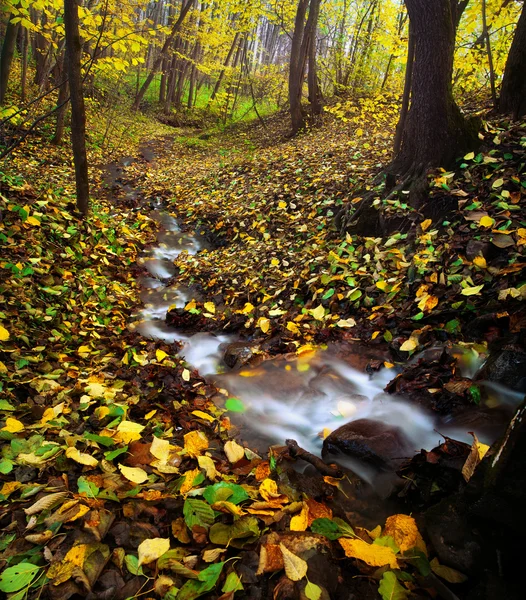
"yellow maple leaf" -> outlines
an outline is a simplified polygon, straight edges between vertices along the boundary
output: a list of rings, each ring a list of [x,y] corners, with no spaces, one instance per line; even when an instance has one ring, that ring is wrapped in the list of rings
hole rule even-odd
[[[204,433],[199,431],[192,431],[184,436],[184,447],[187,452],[189,456],[194,458],[202,454],[206,450],[208,449],[209,445],[208,439]]]
[[[339,538],[339,542],[348,558],[356,558],[371,566],[380,567],[388,565],[392,568],[398,568],[397,560],[393,550],[389,547],[372,544],[369,544],[360,539]]]

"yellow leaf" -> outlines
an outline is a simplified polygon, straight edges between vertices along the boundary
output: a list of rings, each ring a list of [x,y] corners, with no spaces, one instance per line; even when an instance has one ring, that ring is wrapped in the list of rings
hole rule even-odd
[[[372,333],[371,338],[373,340],[374,340],[380,335],[381,331],[376,331]]]
[[[430,219],[425,219],[421,224],[421,230],[425,232],[432,224],[432,220]]]
[[[281,209],[283,209],[287,207],[287,203],[283,201],[281,201],[278,203],[278,207]]]
[[[200,468],[205,470],[207,476],[210,480],[215,481],[219,474],[216,469],[215,464],[211,457],[207,456],[199,456],[197,460]]]
[[[473,263],[477,266],[484,269],[487,268],[487,264],[486,259],[482,256],[477,256],[473,259]]]
[[[145,482],[148,478],[148,474],[141,468],[137,468],[129,467],[119,464],[119,469],[124,477],[130,481],[134,483],[139,484]]]
[[[209,443],[207,438],[203,432],[197,431],[192,431],[184,436],[184,447],[190,457],[196,457],[203,453],[209,447]]]
[[[170,540],[167,538],[154,538],[145,540],[138,545],[138,565],[148,564],[154,562],[170,549]]]
[[[299,581],[306,576],[308,568],[307,562],[290,551],[286,547],[284,544],[280,543],[280,547],[283,557],[286,576],[292,581]]]
[[[349,318],[345,320],[339,320],[336,324],[337,327],[344,328],[350,328],[356,326],[356,322],[353,318]]]
[[[488,216],[484,216],[480,219],[479,224],[480,226],[488,228],[493,226],[495,222],[496,221],[492,218]]]
[[[67,457],[76,462],[83,465],[94,467],[98,465],[98,460],[86,453],[82,453],[77,449],[73,447],[68,447],[65,453]]]
[[[234,464],[241,460],[245,455],[245,451],[243,447],[233,440],[225,442],[224,449],[225,453],[230,463]]]
[[[263,333],[267,333],[269,331],[270,327],[270,321],[269,319],[264,317],[260,317],[257,323],[257,327],[259,327]]]
[[[522,238],[526,238],[526,228],[520,228],[517,230],[517,234]],[[1,327],[0,329],[0,340],[1,338]]]
[[[159,349],[157,349],[156,352],[156,358],[158,362],[162,362],[165,358],[169,356],[167,353]]]
[[[370,566],[379,567],[388,565],[392,568],[397,568],[398,564],[393,550],[386,546],[382,546],[373,544],[369,544],[360,539],[354,539],[340,538],[339,542],[344,550],[346,556],[350,558],[356,558],[363,561]]]
[[[278,259],[275,258],[271,260],[271,265],[274,266],[278,266],[280,262]]]
[[[22,431],[25,427],[23,423],[18,420],[14,418],[8,417],[6,420],[6,425],[1,429],[10,433],[16,433]]]
[[[382,291],[384,291],[385,292],[389,286],[389,284],[385,281],[381,280],[377,282],[376,283],[376,287]]]
[[[247,302],[242,310],[237,312],[244,314],[249,314],[253,312],[255,308],[251,303]]]
[[[267,502],[273,499],[280,497],[280,494],[278,490],[277,484],[274,480],[267,478],[261,484],[259,490],[260,495],[264,498]]]
[[[308,505],[304,504],[300,513],[292,518],[290,524],[290,531],[305,531],[308,526],[308,520],[309,512]]]
[[[39,220],[32,216],[28,216],[25,222],[33,226],[40,226],[41,224]]]
[[[206,420],[210,422],[212,422],[216,419],[210,415],[209,414],[199,410],[194,410],[196,411],[192,411],[192,414],[198,417]]]
[[[77,349],[77,352],[79,355],[88,354],[91,352],[91,348],[89,346],[83,345]]]
[[[0,327],[0,341],[5,341],[9,340],[10,336],[10,334],[7,329],[5,329],[1,324]]]
[[[157,413],[157,409],[152,409],[154,410],[150,411],[144,416],[145,420],[149,420],[150,419]]]
[[[184,308],[185,311],[189,311],[195,309],[197,305],[195,300],[193,298],[189,303],[188,302]]]
[[[404,342],[400,348],[401,351],[405,351],[408,352],[413,351],[418,345],[418,341],[414,338],[412,337],[410,338]]]
[[[49,421],[52,420],[63,412],[64,406],[64,402],[62,402],[57,405],[53,407],[48,408],[45,410],[41,419],[41,424],[44,424]]]
[[[390,535],[402,552],[416,547],[427,555],[427,550],[417,527],[416,521],[410,516],[402,514],[398,514],[388,517],[383,533],[383,535]]]
[[[156,458],[162,462],[167,462],[171,452],[172,448],[170,444],[167,440],[163,440],[155,436],[154,435],[150,449],[150,453]]]
[[[484,284],[481,285],[472,287],[467,287],[462,290],[461,295],[467,296],[478,295],[483,288]]]
[[[310,313],[314,318],[315,319],[320,321],[323,320],[324,314],[325,316],[325,311],[324,307],[320,304],[318,307],[310,311]]]
[[[212,302],[206,302],[204,305],[205,310],[210,313],[213,314],[215,314],[216,310],[215,304]]]
[[[473,152],[467,153],[464,157],[465,160],[471,160],[475,157],[475,153]]]
[[[182,379],[187,382],[190,381],[190,372],[189,370],[185,368],[182,372]]]
[[[295,334],[299,334],[300,333],[300,329],[299,328],[296,324],[291,321],[290,320],[287,324],[286,329],[290,331]]]
[[[133,441],[139,440],[141,437],[141,432],[146,428],[142,425],[129,421],[123,420],[117,427],[117,434],[116,439],[125,443],[129,443]]]
[[[2,373],[4,374],[8,372],[8,370],[4,363],[0,361],[0,373]]]
[[[503,183],[504,185],[504,180],[501,178],[499,178],[495,180],[492,185],[492,188],[497,188],[502,187]]]
[[[201,474],[200,469],[196,469],[185,472],[185,479],[181,486],[179,491],[183,495],[187,494],[193,487],[196,477]]]

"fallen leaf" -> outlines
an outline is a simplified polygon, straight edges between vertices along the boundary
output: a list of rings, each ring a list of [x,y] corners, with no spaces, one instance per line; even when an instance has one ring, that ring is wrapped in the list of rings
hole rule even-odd
[[[170,548],[170,540],[166,538],[154,538],[152,539],[147,539],[140,543],[138,547],[138,565],[149,564],[155,561],[168,551]]]
[[[188,454],[190,456],[194,458],[202,454],[209,446],[208,440],[206,436],[203,432],[195,430],[188,433],[184,435],[184,447]]]
[[[386,522],[383,532],[383,536],[391,536],[402,553],[403,552],[416,547],[427,555],[427,550],[424,542],[418,530],[416,522],[413,517],[402,514],[397,514],[389,517]]]
[[[97,459],[86,453],[82,453],[77,449],[73,447],[68,447],[65,453],[67,457],[76,462],[83,465],[91,467],[96,467],[99,461]]]
[[[5,341],[9,340],[10,336],[10,334],[8,330],[1,325],[0,326],[0,341]]]
[[[356,558],[371,566],[380,567],[388,565],[392,568],[398,568],[397,559],[392,549],[386,546],[382,546],[374,544],[369,544],[360,539],[355,539],[341,538],[338,540],[344,551],[346,556],[350,558]]]
[[[17,433],[24,430],[25,428],[24,424],[18,420],[11,417],[7,417],[5,426],[2,429],[2,431],[6,431],[10,433]]]
[[[279,546],[282,553],[286,576],[292,581],[299,581],[305,577],[308,570],[308,566],[306,561],[291,552],[284,544],[280,543]]]
[[[230,440],[225,443],[224,448],[225,453],[230,463],[234,464],[241,460],[245,455],[245,451],[243,447],[233,440]]]
[[[134,483],[139,484],[144,483],[148,478],[148,474],[142,468],[127,467],[119,463],[118,467],[124,477],[130,481]]]

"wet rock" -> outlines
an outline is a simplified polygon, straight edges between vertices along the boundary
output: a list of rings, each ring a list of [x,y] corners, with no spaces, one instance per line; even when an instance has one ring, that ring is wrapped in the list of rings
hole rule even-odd
[[[324,441],[322,455],[342,453],[351,457],[367,463],[380,470],[389,470],[394,468],[415,451],[408,439],[400,428],[388,425],[381,422],[368,419],[360,419],[346,424],[331,433]]]
[[[254,357],[260,346],[252,344],[249,342],[235,342],[227,345],[225,349],[223,359],[226,365],[231,368],[237,368],[249,364]]]
[[[490,356],[486,362],[476,375],[474,380],[485,380],[500,384],[519,392],[526,392],[526,352],[521,347],[513,345],[508,345]]]
[[[176,308],[167,312],[165,322],[170,326],[182,331],[200,331],[206,329],[207,321],[202,315],[186,311],[182,308]]]
[[[495,256],[498,252],[498,251],[493,244],[479,240],[472,239],[467,243],[466,250],[466,259],[473,261],[477,256],[481,256],[489,260]]]

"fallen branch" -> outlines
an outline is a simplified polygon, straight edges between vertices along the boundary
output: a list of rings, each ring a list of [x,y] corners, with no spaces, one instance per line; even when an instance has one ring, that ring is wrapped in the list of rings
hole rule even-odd
[[[323,460],[300,447],[295,440],[289,439],[285,441],[291,457],[301,459],[311,464],[323,475],[338,478],[343,477],[343,472],[337,468],[326,464]]]

